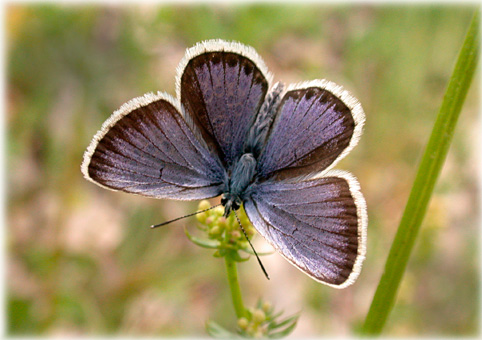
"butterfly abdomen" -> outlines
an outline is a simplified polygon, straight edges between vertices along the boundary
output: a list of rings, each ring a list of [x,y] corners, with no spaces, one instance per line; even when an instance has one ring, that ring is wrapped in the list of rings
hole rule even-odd
[[[244,152],[253,154],[257,158],[260,154],[265,143],[278,106],[281,100],[281,94],[284,88],[284,84],[279,82],[273,86],[273,88],[264,101],[248,134],[246,140],[244,147]]]

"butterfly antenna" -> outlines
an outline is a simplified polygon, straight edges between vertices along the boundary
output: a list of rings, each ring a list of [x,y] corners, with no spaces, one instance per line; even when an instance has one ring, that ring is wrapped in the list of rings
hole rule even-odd
[[[153,225],[149,228],[155,228],[160,227],[185,218],[189,217],[208,211],[217,207],[221,205],[222,204],[218,204],[209,208],[192,213],[181,217],[176,218],[172,220],[155,225]]]
[[[257,253],[249,239],[245,231],[237,214],[235,210],[233,210],[239,225],[242,231],[250,246],[253,251],[262,270],[268,280],[270,279],[267,272],[260,259]]]

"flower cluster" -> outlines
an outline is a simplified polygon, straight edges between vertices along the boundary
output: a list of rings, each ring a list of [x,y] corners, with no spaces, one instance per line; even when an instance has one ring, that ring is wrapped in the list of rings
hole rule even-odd
[[[259,300],[255,308],[245,308],[242,302],[239,287],[234,261],[239,262],[248,260],[250,256],[242,257],[239,253],[241,251],[250,255],[254,253],[249,244],[247,238],[252,239],[256,232],[242,208],[228,217],[224,217],[224,209],[221,205],[213,207],[207,200],[202,200],[199,205],[198,210],[203,212],[197,214],[198,226],[205,236],[201,238],[192,235],[185,229],[187,237],[194,243],[205,248],[215,249],[214,257],[224,257],[228,270],[228,278],[233,296],[233,301],[238,318],[236,331],[232,333],[211,320],[206,323],[207,333],[216,338],[279,338],[288,335],[294,328],[298,319],[298,314],[281,320],[282,312],[275,312],[270,303]],[[233,290],[238,292],[238,296],[234,298]],[[258,255],[266,255],[270,253],[258,253]]]
[[[236,212],[240,223],[237,222],[235,213],[226,218],[223,216],[224,210],[223,206],[218,206],[211,209],[211,205],[208,200],[204,200],[199,203],[198,210],[203,212],[196,215],[197,219],[199,223],[198,228],[206,234],[208,239],[200,239],[191,235],[186,231],[188,238],[197,245],[207,248],[218,249],[213,256],[220,257],[225,255],[226,250],[232,250],[236,251],[240,250],[250,254],[253,254],[246,237],[252,239],[256,232],[249,220],[243,208]],[[237,256],[237,260],[242,261],[246,259]],[[243,229],[246,234],[244,236]]]
[[[239,318],[237,324],[238,328],[236,333],[232,333],[219,325],[212,321],[208,322],[207,327],[208,333],[215,338],[239,338],[240,336],[243,338],[280,338],[286,336],[292,332],[296,325],[299,315],[294,315],[280,320],[282,312],[275,313],[273,306],[268,302],[259,299],[255,308],[250,308],[246,310],[246,317]]]
[[[248,317],[243,317],[238,320],[238,326],[242,334],[248,335],[249,337],[258,338],[263,337],[267,335],[269,318],[272,311],[272,307],[270,303],[264,301],[259,308],[250,308],[248,311]]]

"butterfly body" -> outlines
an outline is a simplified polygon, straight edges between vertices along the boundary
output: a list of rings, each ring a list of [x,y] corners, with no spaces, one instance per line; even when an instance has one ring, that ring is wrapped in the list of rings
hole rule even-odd
[[[256,116],[258,118],[252,124],[245,142],[242,155],[234,164],[233,169],[227,177],[227,184],[226,182],[227,191],[223,193],[222,204],[225,208],[225,216],[228,216],[232,210],[237,210],[245,199],[249,193],[249,186],[254,184],[257,180],[256,176],[258,163],[257,159],[259,156],[266,140],[273,117],[276,112],[276,108],[280,100],[280,95],[284,87],[283,83],[276,83],[269,95],[268,95]]]
[[[155,198],[190,200],[221,196],[226,216],[243,205],[249,218],[259,233],[284,257],[297,268],[316,280],[336,288],[343,288],[353,283],[359,274],[365,253],[367,219],[365,202],[356,179],[350,173],[330,169],[357,144],[364,122],[364,114],[360,104],[351,94],[332,82],[319,80],[289,85],[286,89],[280,82],[270,87],[272,77],[262,60],[253,49],[238,43],[214,40],[201,43],[188,50],[177,71],[177,99],[163,93],[149,94],[132,100],[125,104],[104,123],[84,155],[82,171],[87,179],[103,187]]]

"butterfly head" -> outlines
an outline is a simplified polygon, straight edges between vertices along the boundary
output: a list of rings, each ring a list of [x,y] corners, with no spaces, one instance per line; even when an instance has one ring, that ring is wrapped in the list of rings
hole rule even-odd
[[[242,202],[241,198],[237,195],[227,192],[228,193],[224,193],[221,202],[225,209],[224,213],[224,217],[228,217],[231,212],[231,211],[239,209],[242,203]]]

